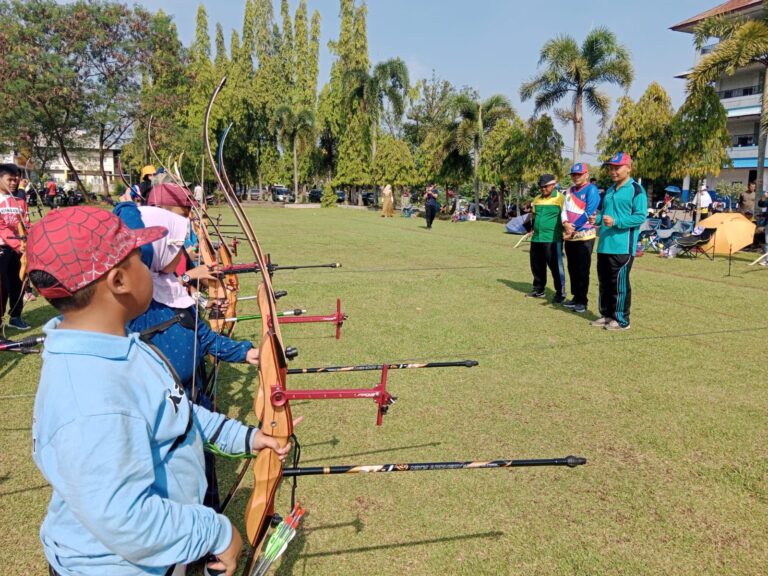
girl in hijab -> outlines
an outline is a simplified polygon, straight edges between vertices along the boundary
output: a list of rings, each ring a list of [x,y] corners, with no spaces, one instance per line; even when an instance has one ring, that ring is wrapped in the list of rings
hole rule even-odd
[[[130,332],[142,332],[162,325],[176,318],[179,312],[185,311],[190,322],[175,322],[147,337],[147,342],[163,355],[175,372],[189,397],[196,403],[210,409],[211,402],[206,385],[205,355],[228,362],[246,362],[253,365],[258,365],[258,348],[248,341],[236,341],[215,332],[200,317],[196,309],[196,303],[174,272],[182,255],[182,250],[187,232],[188,219],[161,208],[143,206],[139,208],[144,226],[162,226],[169,230],[168,235],[152,244],[151,270],[153,286],[153,299],[147,311],[127,325]],[[208,489],[204,502],[208,506],[218,510],[220,506],[213,454],[205,452]]]
[[[195,302],[174,272],[181,256],[187,229],[187,219],[162,208],[141,206],[139,209],[144,226],[163,226],[169,230],[168,235],[152,244],[153,253],[150,267],[153,284],[153,300],[148,310],[128,325],[130,331],[139,332],[159,325],[174,318],[181,311],[186,311],[196,324],[190,328],[177,323],[151,336],[149,342],[159,349],[176,371],[187,392],[194,401],[199,401],[195,397],[203,393],[202,386],[205,382],[204,361],[206,354],[227,362],[245,362],[258,365],[258,350],[250,341],[236,341],[215,332],[201,319],[195,308]]]

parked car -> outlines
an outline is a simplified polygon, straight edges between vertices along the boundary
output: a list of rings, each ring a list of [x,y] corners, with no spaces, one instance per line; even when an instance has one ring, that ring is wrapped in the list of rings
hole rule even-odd
[[[271,187],[271,192],[272,200],[276,202],[295,202],[295,197],[294,193],[290,191],[287,187],[280,185],[275,185]]]
[[[308,201],[311,203],[317,203],[321,202],[321,200],[323,193],[323,189],[311,189],[308,193]]]
[[[362,206],[376,206],[376,195],[374,191],[366,190],[360,191],[352,192],[351,197],[351,205],[357,205],[360,196],[362,196]]]
[[[252,187],[247,190],[247,195],[248,199],[253,200],[263,200],[266,196],[266,190],[262,189],[261,191],[258,187]]]

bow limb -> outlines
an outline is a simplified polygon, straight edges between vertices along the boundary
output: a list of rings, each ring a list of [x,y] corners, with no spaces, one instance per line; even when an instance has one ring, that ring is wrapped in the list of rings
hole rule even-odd
[[[276,438],[281,446],[285,446],[293,433],[293,423],[290,408],[287,402],[278,405],[271,401],[271,390],[284,389],[286,377],[286,358],[275,310],[275,297],[268,271],[267,261],[239,200],[231,187],[224,182],[211,148],[209,134],[210,115],[215,101],[226,81],[225,76],[211,95],[205,114],[203,136],[208,160],[217,182],[233,212],[236,219],[259,266],[262,281],[259,287],[259,306],[263,317],[259,369],[259,387],[254,404],[255,415],[261,423],[262,433]],[[264,448],[253,461],[255,483],[246,514],[247,537],[252,546],[252,558],[256,557],[263,544],[271,520],[274,514],[274,499],[282,477],[282,464],[274,451]]]
[[[119,173],[121,180],[126,187],[127,188],[131,188],[131,184],[127,180],[123,170],[122,161],[121,163],[121,158],[118,154],[117,163],[117,169]]]

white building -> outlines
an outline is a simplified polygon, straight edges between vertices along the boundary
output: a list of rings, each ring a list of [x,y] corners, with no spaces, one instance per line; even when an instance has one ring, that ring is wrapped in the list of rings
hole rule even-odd
[[[733,162],[733,167],[722,171],[718,177],[713,177],[706,179],[710,188],[717,188],[718,183],[733,182],[744,184],[757,179],[757,156],[761,102],[765,70],[763,66],[755,64],[738,70],[734,75],[722,77],[715,86],[728,116],[727,126],[732,140],[728,153]],[[731,15],[749,18],[763,16],[763,0],[729,0],[707,11],[692,17],[671,27],[672,30],[692,34],[697,24],[709,17],[719,15]],[[716,43],[703,47],[696,55],[696,62],[715,47]],[[681,74],[678,78],[685,78],[688,74]],[[763,179],[768,184],[768,178]]]
[[[120,149],[110,149],[105,152],[104,167],[109,182],[110,190],[104,191],[99,162],[99,148],[82,148],[72,148],[67,150],[71,161],[77,171],[79,177],[85,187],[90,191],[97,194],[109,194],[114,181],[120,177],[117,171],[117,161],[120,153]],[[48,179],[52,179],[60,185],[62,185],[69,180],[73,180],[61,155],[58,155],[46,165],[44,175],[39,173],[39,167],[33,157],[29,162],[28,168],[33,180],[38,179],[42,180],[45,175],[44,185]],[[16,152],[11,152],[7,154],[0,154],[0,163],[15,163],[24,169],[26,161]]]

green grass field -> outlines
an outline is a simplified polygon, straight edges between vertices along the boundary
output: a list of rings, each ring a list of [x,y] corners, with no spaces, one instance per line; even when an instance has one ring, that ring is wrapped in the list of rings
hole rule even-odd
[[[614,334],[588,326],[598,301],[594,264],[590,314],[580,316],[555,305],[522,297],[530,288],[527,245],[512,250],[518,238],[504,234],[501,224],[437,222],[429,232],[421,219],[383,219],[374,213],[340,209],[306,210],[255,208],[248,210],[261,243],[279,265],[343,262],[343,269],[276,272],[274,287],[290,291],[278,309],[305,307],[312,313],[331,313],[339,296],[349,317],[337,342],[330,324],[284,326],[284,342],[301,350],[294,367],[376,362],[477,359],[479,368],[391,372],[389,386],[398,399],[380,428],[375,427],[375,407],[371,401],[295,402],[293,412],[306,418],[298,431],[305,466],[585,455],[590,463],[577,469],[529,469],[319,477],[301,479],[297,495],[309,514],[276,573],[291,574],[752,575],[768,574],[768,388],[765,377],[767,269],[746,265],[755,255],[736,255],[730,277],[727,260],[638,258],[633,273],[632,330]],[[2,411],[0,475],[0,563],[10,575],[42,574],[45,566],[37,533],[51,492],[31,460],[30,422],[41,358],[1,354],[0,363]],[[220,380],[221,402],[230,416],[248,419],[256,371],[236,365],[223,371]],[[378,374],[291,376],[289,387],[366,387],[378,381]],[[54,313],[51,308],[38,300],[24,315],[37,328]],[[245,482],[227,512],[240,527],[249,489]],[[223,493],[230,486],[237,464],[225,461],[219,475]],[[240,323],[234,335],[248,339],[258,331],[257,323]],[[288,512],[288,482],[279,492],[278,511]],[[243,278],[243,294],[255,293],[253,280]],[[241,313],[256,311],[253,301],[239,306]]]

